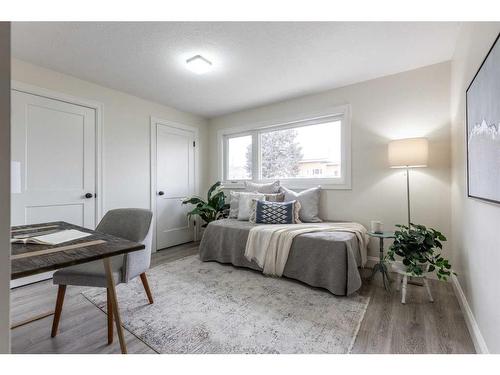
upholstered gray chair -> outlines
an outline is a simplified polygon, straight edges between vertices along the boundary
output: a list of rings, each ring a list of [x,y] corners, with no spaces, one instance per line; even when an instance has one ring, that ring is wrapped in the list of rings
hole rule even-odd
[[[144,244],[146,249],[124,255],[113,257],[111,262],[115,284],[126,283],[140,275],[149,303],[153,304],[153,300],[145,272],[149,269],[151,258],[152,226],[152,214],[151,210],[132,208],[109,210],[97,226],[96,231]],[[56,337],[63,304],[67,284],[71,285],[107,288],[107,281],[102,260],[60,269],[53,274],[53,283],[59,285],[51,336]],[[110,298],[110,291],[107,289],[108,335],[108,344],[113,343],[113,316]]]

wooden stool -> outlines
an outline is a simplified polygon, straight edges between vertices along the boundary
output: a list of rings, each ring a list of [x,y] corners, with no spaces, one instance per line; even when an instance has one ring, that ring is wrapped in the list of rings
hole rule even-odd
[[[406,296],[408,280],[408,277],[412,277],[421,278],[426,289],[428,297],[430,302],[434,302],[426,276],[424,274],[421,276],[415,276],[410,273],[406,272],[405,266],[401,264],[397,263],[393,263],[392,268],[397,274],[396,288],[399,292],[401,286],[402,292],[401,304],[406,304]]]

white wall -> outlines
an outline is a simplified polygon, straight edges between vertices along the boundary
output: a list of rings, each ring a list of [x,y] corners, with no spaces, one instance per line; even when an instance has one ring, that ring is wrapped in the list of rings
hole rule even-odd
[[[10,290],[9,286],[10,276],[10,23],[6,22],[0,22],[0,353],[8,353],[10,344],[10,325],[9,318]]]
[[[322,192],[322,218],[336,220],[354,220],[368,227],[370,220],[378,219],[384,222],[387,229],[392,229],[393,224],[406,222],[406,183],[404,171],[389,169],[387,158],[387,143],[392,139],[411,137],[428,137],[430,142],[430,159],[428,168],[416,169],[411,172],[412,203],[413,207],[412,220],[442,230],[446,235],[450,235],[450,163],[449,84],[450,63],[443,63],[329,91],[223,116],[210,120],[209,142],[210,146],[210,181],[217,180],[217,148],[216,135],[218,129],[231,128],[318,110],[338,105],[350,104],[352,116],[352,190],[330,190]],[[376,245],[372,242],[371,255],[377,256]]]
[[[452,62],[451,77],[452,156],[452,205],[453,265],[458,274],[458,279],[489,351],[495,353],[500,353],[500,290],[498,286],[500,282],[500,250],[498,236],[500,221],[500,205],[492,204],[467,197],[466,186],[465,95],[466,90],[500,30],[500,23],[471,23],[462,27]]]
[[[47,69],[20,60],[12,59],[12,79],[51,90],[99,102],[103,105],[103,186],[104,190],[103,211],[120,207],[131,207],[150,208],[150,116],[193,126],[199,128],[200,178],[202,192],[206,191],[207,149],[207,122],[204,118],[149,101]]]

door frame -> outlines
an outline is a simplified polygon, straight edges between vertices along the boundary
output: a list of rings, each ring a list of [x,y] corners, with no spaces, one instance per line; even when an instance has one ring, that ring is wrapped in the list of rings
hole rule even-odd
[[[194,152],[194,180],[195,194],[198,195],[200,190],[199,166],[199,129],[193,126],[187,125],[153,116],[151,116],[150,119],[150,196],[150,208],[153,213],[152,251],[157,252],[156,231],[156,202],[157,180],[157,175],[156,171],[157,165],[157,133],[158,125],[161,125],[175,129],[186,130],[194,133],[194,139],[195,143]],[[194,237],[195,241],[199,240],[199,225],[194,225]]]
[[[95,112],[95,122],[96,126],[95,133],[95,189],[96,200],[95,219],[96,227],[103,215],[103,198],[104,194],[103,187],[103,180],[104,172],[102,160],[103,148],[103,130],[102,121],[103,105],[98,102],[84,98],[76,97],[71,95],[18,81],[11,80],[11,90],[21,92],[64,102],[93,109]]]

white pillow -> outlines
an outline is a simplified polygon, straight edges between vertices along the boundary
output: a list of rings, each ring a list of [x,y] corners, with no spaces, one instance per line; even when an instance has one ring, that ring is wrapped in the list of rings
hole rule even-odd
[[[260,193],[245,193],[241,192],[239,195],[239,201],[237,219],[243,221],[248,221],[251,213],[252,203],[253,199],[263,200],[265,197],[265,195]]]
[[[296,200],[300,203],[301,207],[299,215],[301,221],[306,223],[311,222],[322,222],[318,215],[319,215],[319,204],[321,187],[320,186],[312,188],[300,192],[296,192],[283,187],[280,188],[285,194],[285,202]]]
[[[236,218],[238,217],[238,213],[239,201],[240,192],[238,192],[230,191],[230,201],[229,218]]]
[[[248,192],[240,192],[230,191],[230,201],[229,218],[238,218],[239,200],[240,194],[245,193],[243,194],[248,194]],[[265,194],[265,201],[282,202],[284,201],[285,194],[282,192],[278,193]]]
[[[280,191],[280,181],[278,180],[271,183],[257,183],[245,181],[245,186],[247,191],[268,194],[272,194],[279,193]]]

